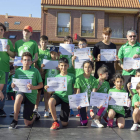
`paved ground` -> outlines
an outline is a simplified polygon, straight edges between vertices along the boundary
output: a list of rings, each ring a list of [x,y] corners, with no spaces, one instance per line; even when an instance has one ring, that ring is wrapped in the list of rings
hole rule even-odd
[[[8,116],[13,110],[13,106],[14,102],[12,101],[6,101],[5,110],[7,114],[7,117],[3,118],[1,116],[0,121],[0,140],[133,140],[140,140],[140,130],[135,132],[130,131],[130,129],[132,125],[132,118],[130,118],[126,119],[126,124],[125,128],[120,130],[117,127],[113,128],[106,128],[108,127],[102,128],[93,128],[90,126],[91,122],[91,118],[88,123],[88,126],[84,127],[81,127],[78,118],[72,117],[70,118],[68,127],[64,128],[61,125],[61,129],[54,131],[50,131],[50,129],[52,122],[52,118],[45,118],[43,117],[44,103],[40,104],[39,112],[42,116],[40,120],[34,123],[32,127],[25,127],[24,122],[23,124],[22,109],[21,107],[21,115],[19,118],[18,125],[17,129],[11,130],[8,129],[8,127],[11,122],[13,118]],[[59,114],[60,106],[58,106],[57,109],[57,114]],[[74,109],[75,114],[77,113],[76,109],[75,111]]]

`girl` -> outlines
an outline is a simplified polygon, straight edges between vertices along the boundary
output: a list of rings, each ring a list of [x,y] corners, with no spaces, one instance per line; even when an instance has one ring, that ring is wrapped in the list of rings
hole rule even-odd
[[[133,115],[133,119],[134,123],[132,127],[131,126],[131,130],[135,131],[139,129],[137,128],[140,127],[139,122],[140,124],[140,82],[139,82],[136,87],[136,90],[138,94],[135,94],[132,99],[132,107],[134,107]]]
[[[113,105],[109,105],[108,108],[108,114],[109,120],[107,126],[112,127],[113,127],[113,121],[116,116],[117,121],[116,119],[116,123],[120,129],[124,128],[125,124],[125,118],[124,120],[125,112],[124,107],[122,106]],[[109,92],[127,92],[122,88],[124,83],[124,79],[122,75],[117,73],[117,75],[116,73],[113,77],[113,80],[115,87],[109,90]]]
[[[94,86],[94,85],[96,78],[91,75],[91,73],[93,69],[93,67],[94,67],[92,62],[89,60],[88,60],[83,63],[83,67],[84,73],[77,77],[76,80],[74,87],[75,88],[77,89],[76,94],[87,92],[89,97],[90,97],[90,94]],[[80,115],[80,119],[81,125],[86,126],[88,121],[87,120],[87,114],[86,107],[82,107],[82,109],[79,105],[77,108]]]

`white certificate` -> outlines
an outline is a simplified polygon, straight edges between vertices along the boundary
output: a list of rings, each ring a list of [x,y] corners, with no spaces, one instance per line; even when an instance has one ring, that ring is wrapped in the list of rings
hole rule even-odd
[[[73,44],[62,44],[61,42],[59,49],[59,53],[60,51],[62,55],[73,55],[74,53],[74,49],[75,45]]]
[[[101,49],[100,51],[101,57],[101,61],[116,61],[116,49]]]
[[[110,97],[111,95],[111,100],[109,100],[109,105],[114,105],[123,106],[127,106],[128,94],[129,93],[119,92],[109,92]]]
[[[90,50],[90,48],[86,47],[87,48],[75,49],[74,50],[74,56],[75,56],[79,59],[89,59],[89,55],[91,55]]]
[[[21,57],[19,57],[15,56],[14,63],[13,65],[16,66],[23,66],[23,64],[21,62]]]
[[[45,67],[42,68],[44,69],[56,69],[57,66],[58,68],[58,61],[54,61],[43,59],[43,65],[44,63]]]
[[[69,95],[68,97],[69,101],[70,109],[75,108],[77,108],[79,106],[84,107],[89,106],[89,104],[87,92],[83,93],[81,93],[73,95]]]
[[[7,47],[8,41],[7,39],[0,39],[0,51],[7,51]]]
[[[32,90],[30,90],[27,88],[27,84],[30,84],[28,83],[32,84],[32,79],[18,79],[14,78],[12,79],[14,84],[15,84],[15,88],[14,86],[13,91],[18,91],[26,93],[32,93]]]
[[[131,77],[131,89],[136,89],[137,84],[140,82],[140,77]]]
[[[97,107],[102,105],[104,107],[108,107],[109,94],[95,92],[91,92],[90,101],[90,106],[97,106]]]
[[[124,58],[123,63],[123,69],[132,69],[130,68],[135,69],[136,69],[140,68],[140,58],[134,58],[136,59],[130,58]]]
[[[49,92],[56,91],[67,91],[67,77],[49,77],[51,78],[47,78],[47,86],[48,86],[50,87],[46,90]]]

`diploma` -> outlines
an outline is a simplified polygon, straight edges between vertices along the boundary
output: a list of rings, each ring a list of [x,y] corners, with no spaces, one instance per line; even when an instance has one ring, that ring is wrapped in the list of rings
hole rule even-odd
[[[57,66],[58,68],[58,61],[54,61],[43,59],[43,65],[44,63],[45,67],[42,68],[44,69],[56,69]]]
[[[74,50],[74,56],[75,56],[79,59],[89,59],[89,55],[91,55],[90,50],[90,48],[86,47],[87,48],[75,49]]]
[[[108,107],[109,94],[95,92],[91,92],[90,101],[90,106],[97,106],[98,107],[102,105],[104,107]]]
[[[129,93],[119,92],[109,92],[110,97],[111,95],[111,100],[109,100],[109,105],[114,105],[123,106],[127,106],[128,94]]]
[[[101,57],[101,61],[116,61],[116,49],[101,49],[100,51]]]
[[[131,89],[136,89],[137,84],[140,82],[140,77],[131,77]]]
[[[89,106],[89,104],[87,92],[83,93],[81,93],[73,95],[70,95],[68,96],[70,109],[75,108],[77,108],[79,106],[84,107]]]
[[[0,51],[7,51],[7,47],[8,41],[7,39],[0,39]]]
[[[21,62],[21,57],[19,57],[15,56],[14,63],[13,65],[16,66],[23,66],[23,64]]]
[[[62,55],[73,55],[74,53],[74,49],[75,45],[73,44],[62,44],[61,42],[59,49],[59,53],[60,51]]]
[[[56,91],[67,91],[67,77],[50,77],[52,78],[47,78],[47,85],[50,87],[46,90],[49,92]]]
[[[14,78],[12,79],[14,84],[15,84],[15,88],[14,86],[13,91],[18,91],[26,93],[32,93],[32,90],[30,90],[27,88],[27,84],[32,84],[32,79],[18,79]]]

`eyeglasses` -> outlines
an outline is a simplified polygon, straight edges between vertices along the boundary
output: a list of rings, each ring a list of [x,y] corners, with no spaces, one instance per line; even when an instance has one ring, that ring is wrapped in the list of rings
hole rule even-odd
[[[24,61],[27,62],[25,61],[29,62],[32,60],[28,59],[23,59],[23,61]]]
[[[131,37],[135,38],[136,36],[137,35],[133,35],[128,37],[133,38]]]
[[[79,46],[83,46],[87,44],[85,43],[81,44],[79,44]]]

